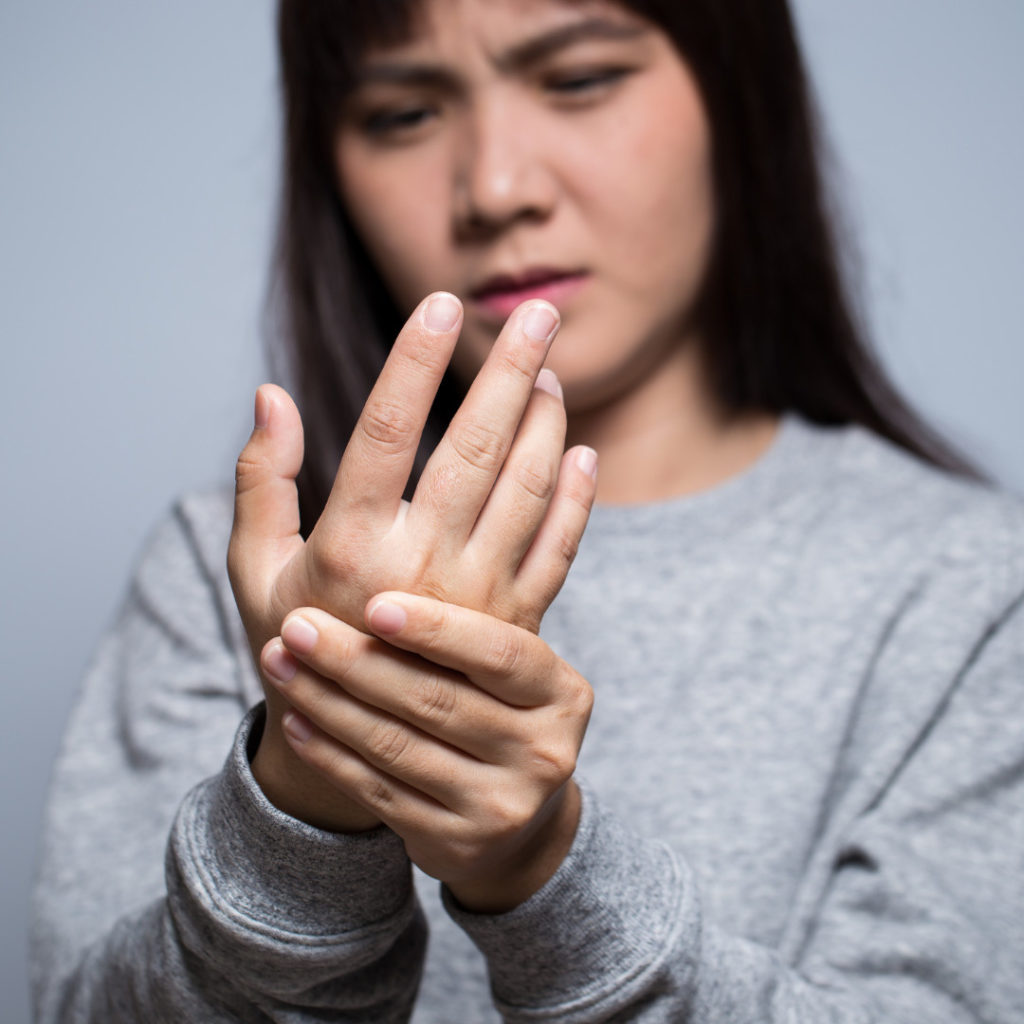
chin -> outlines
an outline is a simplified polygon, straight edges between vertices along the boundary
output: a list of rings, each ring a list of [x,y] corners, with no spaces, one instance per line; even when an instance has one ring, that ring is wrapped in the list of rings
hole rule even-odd
[[[557,365],[550,365],[558,376],[563,389],[565,407],[568,415],[576,416],[594,413],[613,403],[631,390],[623,374],[611,375],[585,375],[560,372]]]

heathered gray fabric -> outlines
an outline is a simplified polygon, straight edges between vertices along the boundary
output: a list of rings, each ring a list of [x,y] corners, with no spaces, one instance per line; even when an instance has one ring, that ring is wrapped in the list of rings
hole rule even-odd
[[[466,915],[417,872],[414,889],[399,841],[385,829],[356,838],[323,834],[274,811],[251,778],[247,747],[260,726],[260,693],[222,566],[231,513],[228,494],[187,499],[155,534],[116,626],[99,649],[71,721],[54,780],[36,896],[34,979],[39,1021],[394,1021],[465,1023],[495,1020],[597,1022],[1011,1024],[1024,1022],[1024,504],[930,471],[860,430],[823,431],[789,417],[772,449],[750,471],[703,495],[644,507],[597,507],[570,578],[545,620],[543,634],[595,686],[595,710],[580,762],[585,810],[573,851],[546,888],[508,915]]]

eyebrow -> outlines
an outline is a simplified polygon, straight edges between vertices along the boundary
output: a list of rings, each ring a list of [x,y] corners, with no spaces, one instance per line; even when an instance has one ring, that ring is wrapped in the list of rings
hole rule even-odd
[[[497,66],[504,71],[520,71],[527,70],[555,54],[581,42],[595,40],[626,40],[640,37],[648,31],[645,26],[598,18],[588,18],[547,32],[514,45],[496,59]],[[378,83],[424,86],[450,86],[455,76],[446,68],[428,63],[373,61],[358,75],[358,85]]]

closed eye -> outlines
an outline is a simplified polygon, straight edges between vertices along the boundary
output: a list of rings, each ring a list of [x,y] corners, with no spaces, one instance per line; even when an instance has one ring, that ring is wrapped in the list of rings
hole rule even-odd
[[[549,92],[566,97],[585,96],[592,93],[596,93],[613,85],[630,73],[630,69],[623,67],[605,67],[550,75],[546,80],[544,86]]]
[[[373,110],[363,116],[362,123],[364,131],[369,135],[377,137],[398,136],[413,132],[427,123],[436,115],[436,110],[431,107],[419,105],[411,105]]]

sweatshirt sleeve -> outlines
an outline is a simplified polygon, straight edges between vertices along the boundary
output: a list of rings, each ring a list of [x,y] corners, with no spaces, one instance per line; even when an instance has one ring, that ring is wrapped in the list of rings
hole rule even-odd
[[[99,647],[72,714],[51,785],[34,898],[32,982],[36,1020],[41,1024],[204,1021],[407,1020],[415,997],[425,945],[425,926],[412,890],[409,864],[398,838],[384,828],[353,837],[319,832],[279,812],[264,797],[248,766],[261,726],[262,707],[245,710],[260,695],[222,571],[226,524],[223,502],[182,504],[154,534],[115,625]]]
[[[468,914],[446,893],[446,908],[486,956],[497,1004],[506,1022],[624,1022],[840,1024],[1013,1024],[1024,1019],[1024,644],[1024,595],[1017,594],[1003,604],[965,656],[898,759],[856,811],[825,822],[804,894],[813,893],[792,916],[801,918],[778,948],[769,948],[717,927],[682,852],[633,835],[586,790],[583,817],[571,854],[545,888],[519,908],[499,916]],[[921,688],[920,655],[911,644],[888,659],[888,669],[904,671]],[[876,766],[862,762],[849,770],[870,778]]]

